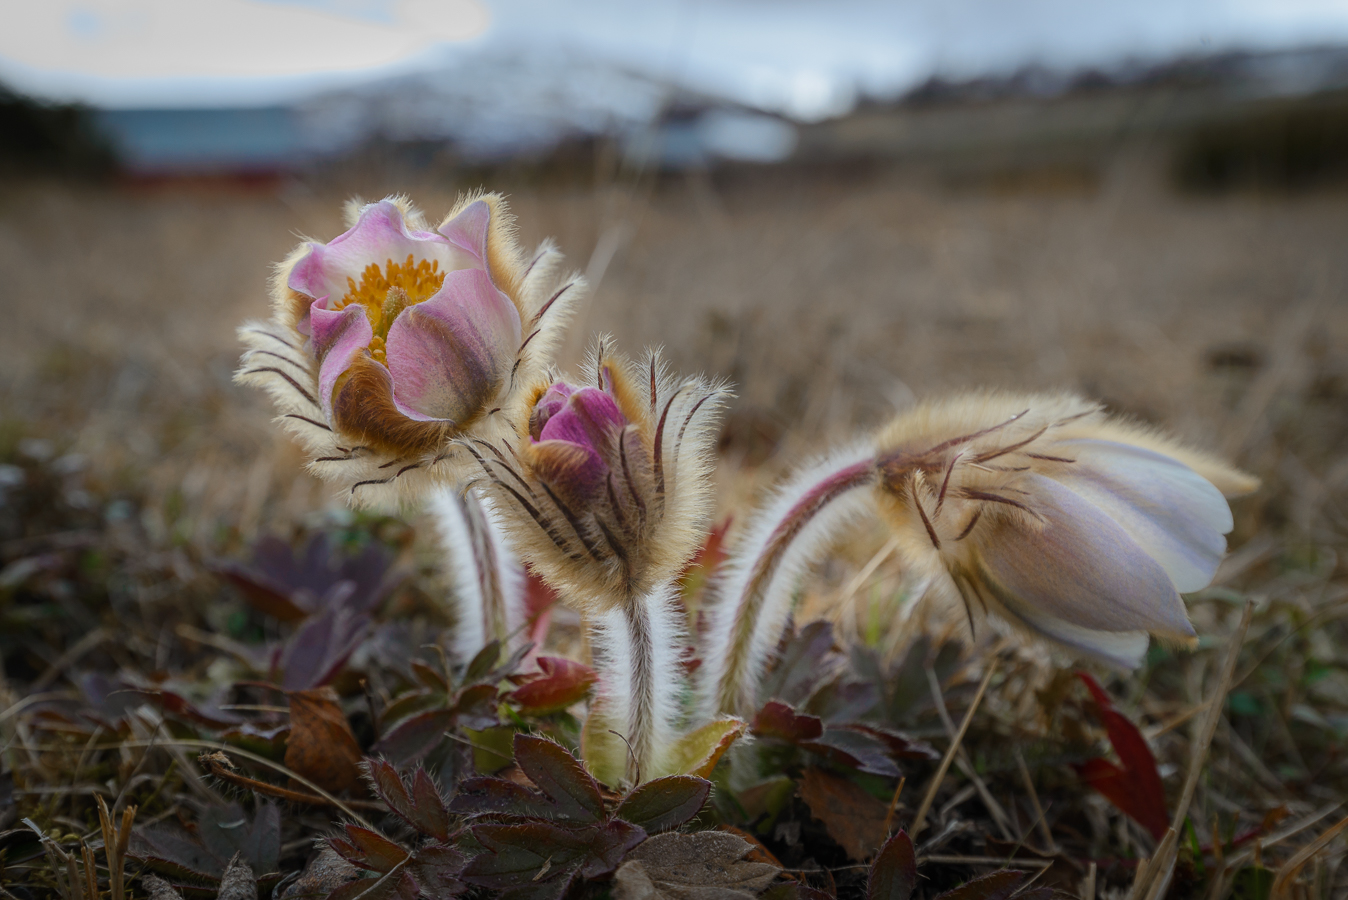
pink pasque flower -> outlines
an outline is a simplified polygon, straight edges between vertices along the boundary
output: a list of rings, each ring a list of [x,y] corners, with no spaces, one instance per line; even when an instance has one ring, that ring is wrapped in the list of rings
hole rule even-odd
[[[356,503],[376,502],[391,484],[400,499],[433,482],[458,482],[466,454],[452,450],[454,440],[467,436],[493,437],[507,424],[490,421],[495,412],[509,413],[524,400],[518,386],[534,382],[548,365],[570,305],[584,287],[580,278],[558,279],[559,254],[546,242],[531,260],[524,260],[515,245],[510,217],[500,196],[486,195],[463,200],[440,226],[432,231],[404,199],[392,198],[358,208],[348,231],[329,241],[303,243],[280,268],[275,283],[273,321],[246,323],[239,334],[249,348],[236,379],[265,388],[281,410],[284,424],[308,446],[316,475],[349,485]]]

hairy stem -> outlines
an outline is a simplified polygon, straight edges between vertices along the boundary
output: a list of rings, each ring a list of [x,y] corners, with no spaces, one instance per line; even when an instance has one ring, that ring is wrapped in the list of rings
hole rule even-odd
[[[792,476],[760,510],[727,558],[723,571],[713,584],[700,678],[700,713],[706,719],[721,713],[751,714],[759,680],[790,613],[794,592],[802,574],[840,529],[869,507],[870,493],[859,490],[874,484],[877,472],[872,450],[866,446],[835,453]]]
[[[687,683],[678,658],[686,642],[682,613],[675,602],[677,586],[672,581],[645,593],[631,596],[592,619],[591,639],[595,650],[595,662],[603,684],[598,704],[605,726],[621,733],[626,745],[619,751],[626,755],[626,763],[605,763],[605,769],[633,784],[669,773],[665,765],[682,717],[681,699]]]
[[[456,612],[455,653],[465,663],[492,639],[507,642],[523,622],[523,573],[502,530],[492,517],[492,512],[478,493],[471,490],[461,495],[453,489],[443,489],[431,498],[429,508],[438,523],[453,588],[452,597]]]

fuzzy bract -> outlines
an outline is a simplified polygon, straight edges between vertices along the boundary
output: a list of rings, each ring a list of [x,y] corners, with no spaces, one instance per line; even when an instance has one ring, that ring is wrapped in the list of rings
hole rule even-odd
[[[469,458],[453,446],[458,437],[498,434],[521,397],[520,387],[545,369],[566,310],[581,287],[579,279],[557,279],[558,255],[546,243],[529,263],[518,253],[504,202],[494,194],[466,199],[433,231],[406,202],[398,197],[356,208],[349,230],[328,242],[303,243],[279,269],[274,284],[274,318],[268,323],[248,322],[239,332],[247,347],[237,380],[266,388],[281,409],[283,422],[308,446],[314,472],[349,489],[353,502],[365,505],[402,499],[437,481],[457,483]]]
[[[1252,478],[1143,427],[1106,418],[1098,406],[1075,397],[977,394],[944,403],[925,404],[896,420],[876,440],[881,506],[896,531],[905,560],[953,588],[964,603],[971,622],[989,613],[1077,652],[1129,669],[1139,664],[1152,635],[1174,644],[1190,645],[1197,640],[1180,594],[1199,590],[1212,580],[1234,522],[1225,497],[1246,492],[1258,485]]]
[[[639,367],[601,348],[587,366],[594,384],[580,385],[554,380],[535,383],[514,427],[518,437],[473,450],[480,458],[483,487],[491,490],[522,554],[571,603],[588,608],[612,608],[649,593],[676,577],[699,545],[709,513],[710,454],[723,387],[696,378],[673,382],[653,354]]]

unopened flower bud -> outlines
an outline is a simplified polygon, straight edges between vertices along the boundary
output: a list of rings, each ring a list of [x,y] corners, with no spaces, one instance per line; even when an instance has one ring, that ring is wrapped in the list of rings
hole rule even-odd
[[[720,387],[694,379],[676,385],[662,374],[658,360],[651,356],[641,378],[627,361],[602,352],[592,365],[597,386],[578,386],[562,381],[537,384],[517,426],[519,445],[507,442],[504,452],[482,454],[481,463],[488,478],[496,487],[502,509],[514,509],[518,538],[531,562],[575,602],[609,608],[672,578],[696,549],[706,512],[708,461]]]

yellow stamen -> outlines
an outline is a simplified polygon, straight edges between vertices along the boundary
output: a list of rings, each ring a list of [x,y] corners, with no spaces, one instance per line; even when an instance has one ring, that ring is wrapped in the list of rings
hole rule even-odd
[[[437,260],[416,261],[410,253],[402,263],[387,260],[382,270],[377,264],[371,263],[361,273],[359,284],[352,278],[348,278],[348,291],[334,306],[338,311],[355,302],[364,306],[376,336],[370,347],[371,355],[380,362],[384,362],[384,340],[389,328],[399,312],[408,306],[425,301],[434,295],[443,284],[445,273],[440,271]]]

